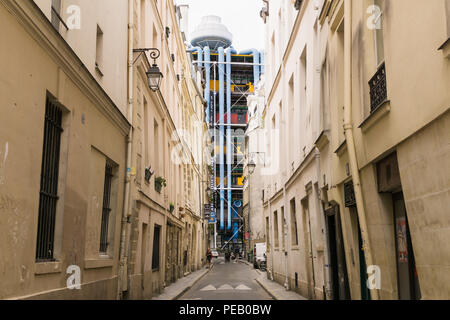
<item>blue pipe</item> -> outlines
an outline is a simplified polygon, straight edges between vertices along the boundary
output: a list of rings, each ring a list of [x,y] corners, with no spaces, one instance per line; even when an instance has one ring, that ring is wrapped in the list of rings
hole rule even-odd
[[[207,45],[204,49],[205,68],[206,74],[206,79],[205,93],[204,97],[207,102],[206,115],[206,122],[209,123],[210,121],[210,104],[211,106],[210,97],[210,62],[209,64],[210,58],[210,49]]]
[[[261,74],[265,74],[265,55],[264,51],[261,51],[260,53],[261,73]]]
[[[190,48],[186,51],[191,53],[195,51],[197,52],[197,56],[198,66],[201,67],[203,66],[203,62],[200,61],[203,61],[203,51],[201,47],[194,47],[190,46]]]
[[[225,98],[224,89],[224,50],[223,46],[218,48],[219,62],[218,66],[219,70],[219,137],[220,175],[220,229],[224,231],[224,187],[225,189],[224,180],[224,131],[224,102]]]
[[[233,239],[237,239],[238,238],[238,234],[239,226],[238,222],[234,222],[233,225]],[[238,218],[237,209],[238,211],[238,209],[236,205],[236,200],[233,204],[233,218]]]
[[[253,70],[254,68],[254,85],[259,81],[260,77],[260,66],[258,65],[260,61],[260,55],[258,50],[254,49],[249,49],[241,52],[240,53],[241,55],[245,55],[252,54],[254,58],[253,60],[255,64]]]
[[[237,52],[234,48],[230,47],[226,49],[226,58],[227,66],[226,64],[227,96],[227,149],[227,184],[229,189],[228,192],[228,213],[228,220],[227,229],[230,230],[231,228],[231,213],[232,209],[231,205],[232,201],[232,193],[231,189],[232,185],[232,173],[231,175],[232,167],[232,155],[234,152],[234,148],[232,148],[231,133],[231,63],[231,54],[236,54]]]

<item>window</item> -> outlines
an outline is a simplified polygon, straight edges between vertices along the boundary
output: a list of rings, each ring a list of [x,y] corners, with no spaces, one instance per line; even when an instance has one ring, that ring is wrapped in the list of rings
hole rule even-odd
[[[374,0],[374,4],[376,8],[377,8],[375,12],[376,16],[374,21],[375,27],[374,33],[375,41],[375,50],[376,62],[377,66],[379,66],[383,63],[385,58],[384,55],[384,50],[383,23],[384,25],[383,17],[383,13],[382,8],[383,10],[383,4],[384,0]]]
[[[106,254],[108,245],[108,230],[110,218],[111,210],[111,194],[113,174],[113,165],[107,161],[105,167],[104,189],[103,196],[102,218],[101,222],[100,245],[100,253]]]
[[[157,271],[160,267],[160,236],[161,226],[155,224],[154,229],[153,245],[152,262],[152,269]]]
[[[446,0],[445,3],[446,17],[447,35],[450,39],[450,1],[448,0]]]
[[[278,221],[278,215],[276,210],[274,213],[274,223],[273,221],[274,229],[274,245],[277,249],[279,246],[279,238]]]
[[[302,134],[305,130],[304,124],[306,123],[306,118],[303,118],[303,116],[307,117],[306,116],[307,91],[307,48],[306,45],[300,58],[300,80],[299,78],[300,86],[300,102],[299,117],[300,139],[300,147],[303,148],[304,143],[303,139]]]
[[[157,121],[155,119],[154,122],[154,143],[153,141],[154,152],[153,152],[155,159],[154,157],[155,167],[155,171],[159,173],[159,161],[161,151],[160,153],[159,149],[159,126]]]
[[[146,0],[141,0],[140,7],[140,29],[141,43],[142,47],[145,47],[146,41],[146,23],[145,18],[146,12],[146,8],[145,3],[146,5]]]
[[[52,0],[51,7],[51,22],[55,29],[59,30],[59,25],[62,20],[60,16],[61,10],[61,0]]]
[[[272,73],[272,78],[275,78],[276,74],[276,65],[275,67],[276,59],[276,51],[275,32],[273,32],[271,39],[271,59]]]
[[[96,45],[96,55],[95,66],[96,70],[101,74],[99,75],[103,75],[103,74],[101,70],[103,62],[103,32],[99,26],[97,25]]]
[[[266,217],[266,245],[268,251],[270,248],[270,228],[269,217]]]
[[[62,111],[48,95],[46,101],[43,150],[41,170],[40,195],[39,204],[37,241],[36,256],[36,261],[49,261],[54,260],[54,246],[55,226],[56,210],[58,198],[59,162],[60,158],[61,136],[62,130]]]
[[[297,226],[296,207],[295,198],[294,198],[290,201],[291,223],[291,237],[292,245],[294,245],[294,246],[298,245],[298,233]]]
[[[344,52],[344,47],[345,21],[343,20],[337,30],[338,52],[337,64],[336,71],[337,75],[332,77],[337,77],[337,81],[335,84],[337,92],[337,104],[338,124],[339,132],[338,130],[339,145],[345,140],[344,123],[344,106],[345,102],[344,91],[344,63],[345,59]]]
[[[144,120],[143,118],[144,124],[143,123],[144,133],[144,140],[143,138],[144,144],[144,153],[145,151],[144,158],[144,162],[145,160],[144,166],[145,168],[149,166],[149,161],[150,163],[149,156],[149,123],[148,118],[149,120],[148,113],[148,103],[145,97],[143,97],[143,108]]]
[[[320,104],[321,108],[320,113],[320,127],[321,131],[329,130],[329,115],[330,117],[329,108],[329,102],[328,100],[330,95],[329,92],[328,64],[326,59],[322,65],[321,74],[321,99]]]

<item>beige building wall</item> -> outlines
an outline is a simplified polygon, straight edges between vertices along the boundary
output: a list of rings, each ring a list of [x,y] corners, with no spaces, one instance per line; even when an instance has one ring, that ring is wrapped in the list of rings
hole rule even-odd
[[[124,297],[128,299],[150,298],[162,292],[165,287],[203,266],[206,249],[206,228],[202,215],[204,196],[204,174],[203,151],[205,126],[203,122],[203,101],[201,89],[197,87],[197,71],[191,69],[191,65],[178,24],[180,19],[172,1],[134,1],[133,48],[157,48],[161,54],[155,61],[163,75],[159,91],[153,92],[148,86],[146,72],[154,62],[149,53],[141,54],[135,51],[133,73],[133,119],[134,127],[132,159],[132,202],[131,206],[132,220],[129,236],[130,250],[128,254],[128,286],[123,286]],[[159,244],[154,243],[153,233],[156,226],[161,228],[161,236]],[[164,178],[167,184],[158,191],[155,184],[155,178]],[[152,263],[156,259],[153,250],[159,250],[159,264]],[[146,169],[153,173],[149,180],[144,179]]]
[[[263,113],[266,142],[267,163],[261,174],[264,175],[264,202],[265,218],[269,223],[268,229],[269,235],[268,275],[279,283],[312,299],[323,299],[325,280],[325,263],[326,253],[322,231],[324,227],[323,215],[319,200],[318,184],[319,178],[319,160],[316,154],[315,142],[319,134],[317,105],[319,97],[317,67],[317,43],[318,39],[315,28],[317,12],[314,1],[304,1],[300,11],[295,9],[293,1],[281,1],[277,3],[269,3],[269,15],[266,21],[266,44],[268,71],[266,86],[266,108]]]
[[[393,193],[403,192],[413,250],[409,254],[414,256],[422,299],[445,299],[449,297],[448,286],[444,285],[448,263],[445,257],[448,232],[444,231],[448,223],[444,213],[449,204],[447,161],[443,159],[448,153],[448,142],[445,124],[448,120],[448,111],[450,103],[449,86],[449,61],[447,57],[445,42],[449,39],[447,1],[438,1],[427,3],[420,1],[376,1],[382,11],[383,26],[378,34],[367,26],[371,16],[367,9],[374,1],[353,1],[352,30],[352,115],[358,165],[360,172],[365,210],[374,263],[381,268],[381,287],[379,291],[381,299],[399,299]],[[344,1],[327,1],[320,11],[321,26],[322,78],[327,80],[321,83],[323,101],[320,113],[332,120],[317,143],[320,152],[322,173],[325,180],[323,187],[325,208],[334,203],[340,208],[351,299],[361,299],[361,281],[357,213],[356,208],[345,208],[344,183],[352,180],[352,174],[348,168],[349,162],[347,146],[342,126],[343,116],[342,112],[344,91],[342,66],[344,59],[343,41]],[[387,100],[377,108],[371,110],[370,86],[369,82],[382,65],[384,61],[386,73]],[[392,190],[381,192],[383,172],[378,166],[394,153],[398,162],[392,166],[392,175],[399,181],[391,181]],[[385,46],[381,51],[380,38]],[[404,25],[409,25],[408,31],[404,30]],[[399,176],[395,175],[397,165]],[[412,18],[416,23],[410,24]]]
[[[261,173],[265,164],[264,139],[264,135],[263,112],[265,108],[265,83],[263,74],[255,89],[255,93],[247,98],[248,103],[249,123],[246,133],[246,142],[244,174],[245,177],[243,197],[243,204],[244,232],[249,232],[249,239],[244,239],[245,245],[245,254],[249,253],[253,256],[255,243],[266,243],[266,233],[263,209],[263,194],[264,178]],[[251,177],[249,174],[247,165],[249,161],[253,161],[255,167]],[[249,259],[246,255],[245,259]]]
[[[292,15],[292,2],[269,3],[269,15],[266,19],[267,70],[265,122],[264,130],[267,136],[265,149],[269,159],[277,154],[282,158],[265,180],[264,214],[268,243],[268,277],[297,290],[306,297],[321,299],[325,290],[327,298],[341,298],[362,299],[369,298],[365,281],[367,263],[360,239],[359,222],[363,211],[354,204],[345,203],[350,199],[347,187],[352,180],[349,152],[344,129],[345,90],[344,69],[345,50],[344,1],[303,1],[298,14]],[[352,4],[352,123],[360,178],[362,183],[363,202],[374,265],[380,268],[380,299],[399,299],[398,272],[394,212],[394,200],[402,191],[409,227],[414,257],[422,299],[448,299],[448,286],[442,285],[447,267],[446,252],[447,220],[444,213],[449,203],[447,163],[448,141],[449,79],[448,38],[448,1],[436,1],[431,4],[420,1],[368,1],[347,1]],[[330,215],[339,221],[342,247],[339,269],[343,292],[336,292],[330,245],[335,247],[328,223]],[[371,108],[370,83],[376,72],[384,66],[386,71],[387,101]],[[383,22],[382,31],[375,31],[367,26],[371,19],[370,5],[380,5]],[[295,202],[298,240],[294,238],[292,209]],[[409,29],[404,28],[410,19],[417,21]],[[390,160],[391,170],[384,169]],[[278,133],[273,133],[273,129],[283,129]]]
[[[115,90],[118,96],[110,97],[107,92],[108,87],[95,78],[91,69],[87,68],[87,60],[82,61],[73,47],[63,38],[33,1],[0,1],[0,36],[8,45],[8,50],[1,50],[0,55],[2,67],[0,94],[0,104],[8,116],[0,119],[0,141],[2,157],[0,172],[0,211],[2,216],[8,217],[0,227],[2,256],[0,266],[0,297],[4,299],[116,299],[117,286],[120,228],[123,199],[123,178],[125,174],[125,143],[129,124],[121,112],[122,102],[119,96],[124,94],[125,87]],[[54,102],[62,111],[61,147],[59,153],[59,162],[53,165],[59,167],[55,222],[53,259],[37,260],[36,255],[41,177],[41,166],[43,153],[46,98]],[[100,233],[104,195],[105,169],[107,161],[113,165],[112,176],[106,252],[100,253]],[[77,267],[80,272],[80,289],[68,290],[67,281]],[[126,76],[121,70],[110,70],[106,67],[105,72],[118,71],[121,78]],[[116,17],[106,15],[101,18],[107,21]],[[96,14],[86,15],[86,23]],[[121,19],[119,10],[116,22]],[[116,39],[121,42],[119,33]]]

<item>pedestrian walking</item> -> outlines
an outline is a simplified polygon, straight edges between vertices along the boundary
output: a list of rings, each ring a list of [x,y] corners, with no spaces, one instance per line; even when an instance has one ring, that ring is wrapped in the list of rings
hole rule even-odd
[[[211,267],[212,253],[210,248],[209,247],[206,254],[207,262],[207,268],[210,268]]]

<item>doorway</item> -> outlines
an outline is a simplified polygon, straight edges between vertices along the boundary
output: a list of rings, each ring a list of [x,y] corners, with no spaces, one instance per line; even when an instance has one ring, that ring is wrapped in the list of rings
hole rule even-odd
[[[333,206],[325,211],[326,219],[326,226],[328,233],[328,244],[330,259],[330,266],[332,285],[332,300],[346,300],[350,299],[350,293],[349,286],[344,247],[343,238],[338,206]]]
[[[393,194],[394,219],[395,239],[397,270],[398,292],[398,296],[400,300],[419,300],[421,296],[418,276],[416,268],[414,255],[407,216],[406,208],[402,192]]]

